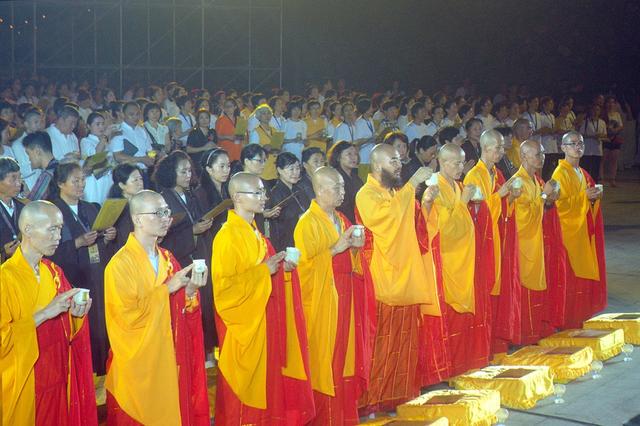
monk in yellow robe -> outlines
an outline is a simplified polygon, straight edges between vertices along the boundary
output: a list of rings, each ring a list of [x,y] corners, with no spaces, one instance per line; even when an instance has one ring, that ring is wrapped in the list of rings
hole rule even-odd
[[[221,425],[289,425],[307,424],[315,414],[309,377],[307,341],[298,280],[292,262],[284,261],[285,252],[276,253],[268,240],[255,227],[254,216],[264,211],[266,195],[263,183],[258,176],[243,172],[232,176],[229,185],[229,192],[235,208],[228,212],[228,219],[214,239],[212,253],[212,277],[217,329],[220,343],[219,370],[216,394],[215,423]],[[291,273],[291,281],[285,285],[283,268]]]
[[[204,426],[210,423],[204,363],[204,347],[198,289],[206,284],[206,270],[195,272],[191,264],[182,269],[169,250],[158,247],[157,240],[167,234],[171,221],[171,211],[161,194],[146,190],[132,197],[129,204],[134,230],[121,250],[114,255],[105,268],[105,316],[111,351],[106,378],[108,422],[117,425],[161,425]]]
[[[439,191],[435,197],[432,193],[425,193],[424,205],[428,212],[428,229],[438,280],[441,280],[446,304],[444,308],[447,328],[447,337],[453,376],[462,373],[470,369],[483,367],[488,363],[484,330],[476,322],[475,277],[476,247],[474,223],[467,206],[476,190],[475,185],[462,185],[457,182],[462,173],[465,162],[465,152],[457,145],[450,143],[443,146],[438,153],[440,169],[438,176],[438,185]]]
[[[371,170],[366,183],[356,194],[357,217],[366,228],[368,242],[365,252],[374,288],[377,305],[377,327],[375,336],[369,388],[361,399],[362,413],[391,410],[396,405],[414,397],[419,393],[422,372],[419,367],[420,324],[428,317],[436,318],[434,326],[442,327],[440,305],[430,252],[422,254],[416,231],[416,216],[415,197],[416,187],[430,177],[432,171],[426,167],[420,168],[402,187],[400,155],[392,145],[380,144],[371,151]],[[425,350],[444,349],[443,342],[432,341]],[[443,361],[442,368],[446,368],[446,358],[441,352],[436,358]]]
[[[520,189],[512,188],[496,165],[504,155],[504,139],[497,130],[487,130],[480,136],[481,158],[464,178],[464,185],[473,185],[481,191],[483,200],[474,203],[470,210],[476,229],[475,295],[476,309],[475,315],[478,332],[485,331],[487,338],[487,342],[491,342],[491,352],[506,352],[510,343],[519,343],[520,293],[518,263],[512,261],[517,255],[517,237],[508,233],[516,233],[509,222],[513,220],[513,200],[519,196]]]
[[[603,192],[601,187],[597,186],[593,179],[579,164],[585,150],[583,138],[578,132],[570,131],[563,136],[561,146],[565,156],[559,163],[551,177],[560,184],[560,195],[556,203],[561,227],[563,242],[569,260],[567,270],[567,300],[566,323],[568,327],[581,327],[583,321],[589,318],[595,313],[605,308],[607,304],[606,270],[604,248],[604,235],[600,202]]]
[[[310,371],[316,409],[316,417],[311,424],[324,425],[330,424],[354,425],[359,423],[357,404],[358,397],[366,387],[369,378],[361,374],[367,369],[362,363],[370,363],[370,359],[362,359],[363,348],[369,337],[364,334],[369,328],[366,312],[359,308],[361,300],[368,297],[362,293],[363,287],[362,269],[359,250],[364,244],[364,231],[355,228],[344,215],[335,209],[341,205],[344,198],[344,181],[339,173],[331,167],[323,167],[316,170],[312,179],[316,197],[307,211],[300,217],[294,232],[295,246],[302,252],[298,268],[309,345]]]
[[[522,287],[522,305],[521,318],[522,344],[532,344],[552,333],[553,328],[547,314],[549,304],[553,302],[550,296],[549,287],[558,284],[552,281],[547,284],[547,277],[554,266],[553,259],[547,259],[545,252],[545,227],[549,226],[544,216],[556,214],[552,209],[558,196],[558,190],[553,180],[544,183],[537,173],[541,170],[545,159],[544,150],[540,142],[533,140],[527,140],[520,145],[521,166],[514,176],[520,179],[522,183],[522,193],[515,201],[515,216],[518,235],[519,253],[520,280]],[[551,234],[546,238],[554,238]],[[557,234],[555,238],[561,238]]]
[[[18,224],[23,240],[15,252],[0,268],[0,363],[2,374],[2,426],[33,425],[97,425],[97,418],[89,337],[89,325],[85,317],[91,306],[91,299],[75,300],[80,289],[72,288],[61,268],[43,257],[53,255],[60,241],[63,222],[62,213],[55,205],[46,201],[33,201],[22,209]]]

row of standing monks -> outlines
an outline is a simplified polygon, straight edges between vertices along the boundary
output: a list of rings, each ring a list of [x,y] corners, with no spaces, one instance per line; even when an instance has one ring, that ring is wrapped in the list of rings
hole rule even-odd
[[[255,225],[254,216],[264,211],[266,200],[263,182],[255,175],[240,172],[230,179],[229,194],[235,205],[213,241],[211,272],[220,351],[215,414],[216,424],[357,424],[359,416],[389,409],[419,394],[420,388],[487,364],[491,355],[508,349],[509,345],[530,344],[560,328],[576,327],[606,305],[606,277],[600,200],[602,191],[578,164],[585,148],[580,135],[571,131],[562,138],[564,156],[548,183],[537,176],[544,162],[543,148],[537,141],[525,141],[521,147],[522,168],[507,182],[495,166],[505,152],[501,134],[490,129],[481,136],[482,159],[460,182],[465,154],[457,145],[447,144],[438,151],[439,174],[422,167],[402,186],[400,157],[392,145],[378,145],[371,153],[371,174],[356,196],[355,226],[337,209],[344,200],[344,180],[338,172],[330,167],[319,168],[312,177],[316,197],[296,225],[293,241],[301,254],[297,264],[283,252],[277,253]],[[134,231],[105,269],[105,312],[111,348],[106,381],[108,424],[209,425],[199,289],[206,284],[206,273],[179,263],[169,251],[156,245],[171,226],[170,210],[163,196],[144,190],[131,198],[129,206]],[[73,301],[78,289],[72,289],[60,267],[41,257],[51,255],[59,242],[63,216],[55,205],[39,200],[24,207],[20,216],[21,246],[0,269],[2,346],[3,424],[97,424],[86,314],[92,304]]]

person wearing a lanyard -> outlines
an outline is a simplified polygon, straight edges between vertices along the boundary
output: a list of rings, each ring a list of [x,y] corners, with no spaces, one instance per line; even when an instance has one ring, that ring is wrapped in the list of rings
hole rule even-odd
[[[299,159],[301,159],[302,151],[308,143],[307,136],[307,123],[301,119],[302,109],[301,103],[293,101],[288,104],[288,112],[289,116],[285,124],[283,151],[289,152],[295,155]],[[269,179],[274,178],[275,177],[269,177]]]
[[[361,164],[369,164],[369,159],[370,153],[375,144],[377,134],[376,134],[372,118],[374,110],[372,106],[371,100],[367,98],[364,98],[357,101],[357,110],[360,115],[355,124],[355,142],[360,148],[360,160]]]
[[[527,102],[528,108],[527,112],[523,113],[521,117],[530,121],[532,126],[533,132],[533,138],[541,143],[540,130],[542,125],[540,113],[538,112],[539,104],[539,98],[535,96],[531,96]]]
[[[584,136],[584,155],[580,161],[582,166],[591,176],[597,183],[600,179],[600,166],[603,154],[603,141],[608,141],[607,134],[607,127],[605,122],[600,118],[601,110],[600,105],[594,104],[588,110],[586,118],[578,128],[579,132]]]
[[[354,143],[355,139],[355,122],[356,118],[355,107],[352,102],[347,102],[342,105],[342,112],[344,121],[338,125],[335,129],[333,136],[334,142],[343,141]]]
[[[327,146],[327,122],[325,118],[321,116],[321,105],[317,100],[313,100],[308,103],[309,116],[304,120],[307,126],[308,142],[308,147],[316,147],[320,149],[324,152],[326,152]]]
[[[93,370],[99,376],[106,374],[106,365],[109,347],[104,318],[104,286],[103,281],[104,269],[114,252],[112,242],[116,236],[116,230],[113,226],[101,232],[92,231],[91,227],[98,214],[99,208],[94,204],[81,200],[84,194],[85,184],[85,176],[80,164],[73,162],[59,164],[54,173],[52,189],[52,201],[62,212],[63,220],[62,237],[59,245],[50,259],[62,268],[72,285],[89,289],[93,302],[89,317]]]
[[[269,219],[270,238],[276,251],[281,251],[286,249],[286,247],[293,247],[293,232],[300,216],[307,210],[311,202],[304,191],[298,186],[301,174],[301,164],[297,157],[291,153],[283,152],[278,155],[276,161],[276,166],[279,178],[271,190],[266,204],[266,208],[272,208],[279,205],[282,207],[281,213],[276,217]]]
[[[196,198],[192,196],[191,191],[192,164],[189,156],[182,151],[174,151],[158,163],[153,179],[157,185],[174,216],[179,215],[184,217],[174,217],[174,222],[160,245],[173,253],[180,264],[185,267],[191,264],[194,257],[201,258],[202,253],[196,253],[196,237],[202,234],[210,228],[213,220],[198,220],[203,213]]]
[[[5,157],[0,157],[0,215],[2,220],[0,220],[0,263],[11,257],[18,247],[20,242],[18,238],[19,231],[18,226],[18,219],[24,204],[15,197],[20,193],[22,182],[20,168],[17,162],[13,158]]]
[[[285,104],[281,97],[275,96],[270,99],[268,103],[273,111],[273,115],[270,121],[270,126],[274,128],[280,132],[284,132],[286,119],[284,116]]]
[[[242,143],[243,137],[239,137],[235,135],[235,130],[237,114],[237,105],[234,99],[229,98],[224,101],[222,113],[218,118],[215,128],[218,138],[218,147],[225,149],[229,155],[231,161],[239,160],[242,148]]]
[[[188,136],[191,129],[193,129],[196,124],[196,121],[192,114],[193,105],[192,101],[187,95],[178,97],[176,101],[177,105],[180,109],[179,117],[182,123],[181,127],[183,136],[180,139],[182,145],[185,146],[187,142]]]

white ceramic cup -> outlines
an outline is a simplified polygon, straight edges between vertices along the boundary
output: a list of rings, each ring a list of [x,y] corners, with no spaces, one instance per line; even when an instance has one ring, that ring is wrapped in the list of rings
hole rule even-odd
[[[523,183],[521,178],[519,177],[515,177],[517,178],[514,178],[511,184],[511,187],[515,189],[519,189],[521,188]]]
[[[364,234],[364,227],[365,226],[356,224],[355,226],[354,224],[354,229],[352,235],[353,236],[357,238],[359,238],[363,236]]]
[[[433,173],[430,178],[425,181],[425,184],[428,186],[433,186],[438,185],[438,173],[436,172],[437,173]]]
[[[80,288],[79,291],[73,297],[74,302],[78,305],[83,305],[87,303],[89,299],[90,290],[88,289]]]
[[[206,269],[206,264],[204,259],[194,259],[193,262],[194,267],[193,268],[193,272],[200,274],[204,273]]]
[[[603,185],[601,184],[595,184],[594,187],[598,189],[601,192],[603,192]]]
[[[484,199],[481,188],[477,186],[476,185],[475,191],[472,197],[472,200],[475,201],[481,201]]]
[[[297,265],[299,261],[301,254],[299,250],[295,247],[288,247],[287,246],[286,251],[285,261],[296,264]]]

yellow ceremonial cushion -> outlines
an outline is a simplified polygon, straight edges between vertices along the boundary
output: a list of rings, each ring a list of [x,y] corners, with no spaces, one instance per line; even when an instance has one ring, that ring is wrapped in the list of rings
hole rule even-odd
[[[500,408],[500,393],[492,390],[440,390],[430,392],[397,407],[398,417],[402,419],[434,421],[442,417],[447,418],[451,426],[491,426],[496,420],[495,414]]]
[[[624,344],[624,333],[622,329],[610,330],[578,329],[568,329],[542,339],[537,343],[541,346],[550,347],[590,347],[593,351],[594,359],[603,361],[613,357],[619,354]]]
[[[378,426],[446,426],[450,425],[448,419],[443,417],[435,420],[436,421],[420,420],[405,420],[397,418],[389,417],[384,417],[375,419],[367,421],[364,423],[360,423],[361,425]]]
[[[510,355],[503,356],[499,362],[501,365],[524,366],[528,365],[547,366],[551,369],[552,377],[555,382],[566,383],[575,379],[589,372],[593,358],[593,350],[589,347],[555,347],[527,346],[517,351]]]
[[[504,366],[491,366],[455,377],[450,382],[458,389],[482,389],[499,391],[502,404],[508,407],[523,409],[533,408],[539,400],[545,398],[553,393],[553,382],[550,367],[542,366]]]
[[[610,313],[606,314],[602,314],[586,321],[584,324],[584,328],[589,329],[622,329],[624,333],[624,337],[625,343],[630,343],[636,345],[640,345],[640,313]]]

